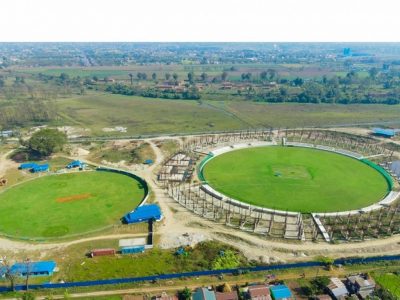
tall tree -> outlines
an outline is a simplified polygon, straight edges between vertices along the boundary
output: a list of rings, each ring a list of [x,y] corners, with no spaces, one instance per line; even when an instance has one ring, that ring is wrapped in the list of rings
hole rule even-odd
[[[45,128],[35,133],[31,137],[28,142],[28,148],[32,151],[37,153],[43,156],[48,156],[57,151],[61,151],[66,143],[67,142],[67,138],[66,134],[56,129]]]
[[[132,87],[133,84],[133,74],[131,73],[129,73],[130,81]]]

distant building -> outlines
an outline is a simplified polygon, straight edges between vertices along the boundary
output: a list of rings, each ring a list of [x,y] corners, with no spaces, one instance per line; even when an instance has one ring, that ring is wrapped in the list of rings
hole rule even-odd
[[[253,300],[271,300],[271,297],[269,288],[265,285],[257,285],[253,286],[250,286],[248,289],[248,294],[250,299]]]
[[[351,56],[352,54],[351,48],[344,48],[343,51],[343,55],[346,56]]]
[[[376,285],[375,281],[373,279],[366,276],[360,275],[356,275],[354,276],[349,276],[346,281],[346,284],[349,289],[350,292],[358,295],[361,299],[365,299],[374,292]]]
[[[338,278],[330,278],[330,282],[327,287],[328,291],[329,289],[329,293],[333,298],[334,299],[343,299],[349,295],[349,293],[344,283]]]
[[[192,295],[192,300],[216,300],[216,296],[214,292],[215,291],[211,291],[206,288],[198,288]]]

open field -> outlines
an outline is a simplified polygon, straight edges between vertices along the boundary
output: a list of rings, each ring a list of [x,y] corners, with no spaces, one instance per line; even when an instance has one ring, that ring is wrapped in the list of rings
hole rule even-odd
[[[109,225],[117,224],[122,216],[139,204],[144,195],[144,191],[137,181],[127,176],[106,172],[84,172],[59,175],[47,176],[17,185],[6,190],[0,194],[0,233],[20,238],[53,238],[84,233],[103,228]]]
[[[273,104],[238,101],[206,101],[199,102],[191,100],[172,100],[152,99],[134,96],[125,96],[108,94],[92,93],[91,94],[58,100],[60,119],[54,124],[67,125],[90,129],[89,135],[126,135],[187,133],[219,131],[266,127],[283,128],[288,127],[321,126],[346,124],[399,122],[400,106],[376,105],[364,105],[286,104]],[[127,127],[127,133],[111,132],[105,132],[102,128],[120,126]]]
[[[365,207],[378,201],[387,193],[388,186],[383,176],[372,168],[354,159],[328,152],[301,148],[281,147],[263,147],[238,150],[227,153],[210,160],[205,166],[203,171],[206,181],[217,190],[234,199],[264,207],[284,210],[304,212],[329,212],[349,210]]]
[[[189,101],[150,99],[141,97],[97,94],[93,94],[81,97],[60,100],[59,104],[61,111],[60,115],[62,119],[59,123],[88,128],[90,128],[93,135],[115,135],[116,133],[104,132],[103,128],[107,127],[122,126],[127,127],[127,134],[145,134],[168,133],[209,131],[218,130],[233,130],[248,127],[240,121],[225,113],[215,109],[202,105],[195,101]]]

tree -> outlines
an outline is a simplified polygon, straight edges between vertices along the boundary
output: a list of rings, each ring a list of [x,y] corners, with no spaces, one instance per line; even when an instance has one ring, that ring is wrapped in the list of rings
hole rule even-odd
[[[25,270],[26,274],[25,277],[25,281],[26,291],[30,290],[29,289],[29,279],[31,274],[32,264],[30,259],[28,258],[26,258],[24,262]]]
[[[10,289],[13,291],[15,291],[15,283],[19,275],[15,272],[12,271],[12,263],[8,260],[5,258],[3,258],[1,263],[0,266],[4,269],[4,273],[5,279],[7,279],[10,283]]]
[[[173,75],[172,76],[175,81],[178,80],[178,76],[179,77],[177,73],[173,73]]]
[[[222,81],[226,81],[227,77],[228,77],[228,73],[224,71],[221,75],[221,77]]]
[[[156,80],[157,79],[157,75],[154,71],[154,73],[152,73],[152,80]]]
[[[190,300],[192,295],[191,290],[187,287],[186,287],[181,291],[179,293],[179,299],[184,300]]]
[[[57,151],[61,151],[66,143],[67,142],[67,138],[66,134],[56,129],[45,128],[35,133],[31,137],[28,142],[28,148],[32,151],[37,153],[43,156],[48,156]]]
[[[166,73],[165,76],[165,78],[168,82],[170,80],[171,76],[171,74],[170,73]]]
[[[269,74],[265,71],[263,71],[260,73],[260,77],[262,80],[266,80],[268,75]]]
[[[375,67],[372,68],[368,71],[369,73],[370,78],[375,79],[376,79],[376,77],[378,74],[378,69]]]
[[[206,81],[208,77],[208,74],[204,72],[200,75],[202,81]]]
[[[131,85],[133,85],[133,75],[134,74],[130,73],[129,74]]]
[[[194,81],[194,72],[189,72],[187,76],[188,76],[188,81],[192,84]]]

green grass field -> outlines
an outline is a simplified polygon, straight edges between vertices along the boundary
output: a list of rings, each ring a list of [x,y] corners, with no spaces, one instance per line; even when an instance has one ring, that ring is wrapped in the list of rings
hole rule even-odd
[[[51,238],[81,234],[105,227],[113,224],[117,224],[122,216],[136,207],[144,197],[144,190],[137,181],[130,177],[108,172],[84,172],[42,177],[14,186],[0,194],[0,233],[20,238]]]
[[[388,186],[386,181],[382,175],[372,168],[354,159],[337,154],[318,150],[302,148],[280,147],[270,147],[252,148],[233,151],[214,158],[205,165],[203,172],[205,178],[212,187],[224,194],[235,199],[255,205],[276,209],[303,212],[334,212],[361,208],[377,202],[387,193]]]
[[[374,277],[379,285],[381,286],[392,294],[396,299],[400,299],[400,276],[391,273],[387,273],[387,274],[378,275]]]

